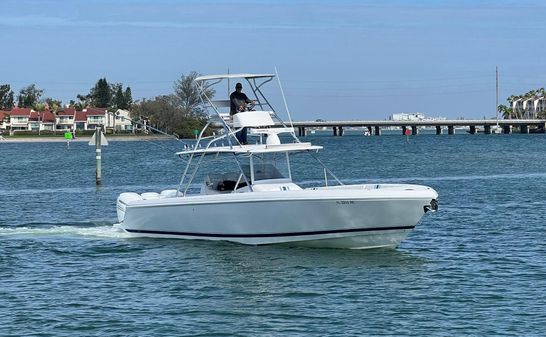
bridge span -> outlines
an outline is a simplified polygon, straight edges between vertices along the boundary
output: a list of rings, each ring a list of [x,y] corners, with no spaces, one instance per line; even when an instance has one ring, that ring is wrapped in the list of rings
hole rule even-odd
[[[332,128],[333,136],[342,136],[344,133],[344,128],[361,127],[368,130],[370,135],[381,135],[381,128],[388,128],[399,127],[404,136],[408,130],[411,130],[411,134],[416,135],[420,127],[428,127],[436,129],[436,134],[442,134],[445,128],[448,134],[453,135],[457,127],[468,127],[470,135],[478,132],[478,128],[483,127],[484,134],[498,133],[511,134],[514,130],[524,134],[532,132],[544,133],[546,129],[546,119],[504,119],[500,120],[492,119],[478,119],[474,120],[468,119],[466,120],[425,120],[407,121],[377,120],[359,120],[337,121],[303,121],[293,122],[294,128],[297,128],[299,136],[305,136],[309,129],[315,129]]]

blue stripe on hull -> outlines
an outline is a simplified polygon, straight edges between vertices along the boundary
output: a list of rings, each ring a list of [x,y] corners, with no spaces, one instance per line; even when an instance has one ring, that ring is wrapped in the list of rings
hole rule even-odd
[[[229,234],[207,233],[181,232],[150,230],[128,229],[124,229],[130,233],[146,234],[169,235],[189,236],[200,237],[230,238],[256,238],[279,237],[304,236],[317,235],[360,232],[377,231],[407,230],[415,228],[414,226],[398,226],[394,227],[364,228],[363,228],[331,230],[315,231],[300,232],[278,233],[254,234]]]

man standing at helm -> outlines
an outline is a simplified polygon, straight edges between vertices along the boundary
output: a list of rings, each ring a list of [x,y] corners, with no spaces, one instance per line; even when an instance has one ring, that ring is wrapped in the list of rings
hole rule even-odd
[[[237,83],[235,87],[236,90],[230,94],[230,115],[232,116],[240,112],[245,111],[246,103],[253,103],[253,101],[248,98],[247,95],[242,92],[242,83]],[[243,128],[243,129],[236,133],[236,137],[239,142],[243,145],[247,145],[247,128]]]

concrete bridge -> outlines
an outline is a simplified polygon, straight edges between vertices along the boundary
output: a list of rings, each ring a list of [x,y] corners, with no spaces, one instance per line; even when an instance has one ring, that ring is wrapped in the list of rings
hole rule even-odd
[[[500,120],[492,119],[481,119],[469,120],[428,120],[406,121],[397,121],[385,120],[381,121],[373,120],[330,121],[302,121],[293,123],[294,128],[297,128],[299,136],[305,136],[309,128],[317,129],[327,127],[332,129],[334,136],[342,136],[344,132],[344,128],[353,127],[358,127],[367,128],[371,135],[381,135],[381,128],[390,127],[400,127],[402,135],[406,135],[407,130],[411,129],[411,134],[416,135],[419,127],[431,127],[436,129],[436,134],[442,134],[442,129],[447,128],[448,134],[455,134],[455,127],[469,127],[469,133],[473,134],[477,133],[477,127],[483,127],[484,134],[492,134],[492,127],[499,126],[504,134],[510,134],[514,128],[519,129],[519,133],[528,134],[531,129],[535,132],[545,133],[546,127],[546,119],[504,119]]]

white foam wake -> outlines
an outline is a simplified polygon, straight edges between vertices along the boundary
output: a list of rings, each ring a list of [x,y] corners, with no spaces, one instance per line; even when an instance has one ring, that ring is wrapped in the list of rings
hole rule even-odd
[[[18,237],[33,236],[76,236],[102,238],[126,238],[130,237],[130,234],[124,231],[115,224],[110,226],[84,227],[64,225],[60,226],[37,227],[0,227],[0,236],[14,236]]]

